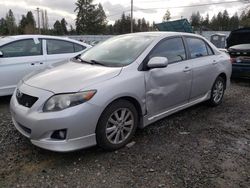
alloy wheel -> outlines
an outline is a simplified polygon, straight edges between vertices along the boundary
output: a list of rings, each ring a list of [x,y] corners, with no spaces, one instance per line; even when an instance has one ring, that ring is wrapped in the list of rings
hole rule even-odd
[[[215,103],[219,103],[221,100],[223,96],[224,90],[224,83],[222,81],[218,80],[215,85],[214,87],[213,94],[213,99]]]
[[[112,113],[107,122],[106,127],[106,136],[109,142],[113,144],[119,144],[124,142],[129,137],[133,130],[134,124],[135,123],[133,113],[127,108],[120,108]]]

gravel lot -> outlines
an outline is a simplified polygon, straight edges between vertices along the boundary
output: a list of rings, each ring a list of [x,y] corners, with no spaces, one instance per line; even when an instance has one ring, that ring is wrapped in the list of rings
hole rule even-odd
[[[250,114],[250,81],[246,81],[238,80],[233,82],[230,89],[226,93],[223,104],[215,108],[211,108],[203,104],[198,105],[183,111],[157,122],[142,130],[138,130],[133,140],[136,143],[131,147],[127,147],[115,152],[104,152],[100,148],[96,147],[71,153],[56,153],[43,150],[31,145],[29,141],[18,133],[14,128],[11,119],[8,106],[10,98],[6,97],[0,98],[0,187],[228,187],[250,187]]]

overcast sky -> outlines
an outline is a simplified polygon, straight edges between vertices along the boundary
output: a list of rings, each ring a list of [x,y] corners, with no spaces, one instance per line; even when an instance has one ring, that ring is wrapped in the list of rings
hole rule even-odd
[[[204,16],[209,12],[210,18],[215,14],[216,14],[220,11],[227,9],[230,15],[232,15],[236,12],[240,13],[242,9],[249,5],[249,0],[238,0],[238,2],[231,2],[236,0],[134,0],[134,8],[135,10],[134,15],[136,18],[140,18],[144,17],[152,23],[154,21],[157,23],[161,22],[164,14],[167,9],[169,9],[171,13],[171,17],[173,20],[178,19],[182,17],[189,18],[192,13],[198,11]],[[34,13],[36,8],[46,9],[48,13],[49,21],[49,25],[52,26],[56,19],[61,20],[64,16],[68,23],[74,26],[75,14],[74,12],[76,0],[0,0],[0,17],[4,17],[9,9],[12,9],[18,22],[20,20],[21,16],[30,10]],[[101,3],[103,6],[110,24],[114,22],[113,21],[121,17],[122,12],[129,14],[130,4],[131,0],[94,0],[95,3]],[[196,5],[199,4],[207,4],[206,6],[190,7],[186,7],[184,6]],[[225,2],[225,4],[213,4],[219,2]],[[136,10],[138,9],[147,9],[145,10]]]

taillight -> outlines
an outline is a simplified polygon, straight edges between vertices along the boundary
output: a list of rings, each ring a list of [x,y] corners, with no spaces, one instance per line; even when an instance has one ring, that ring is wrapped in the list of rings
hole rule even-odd
[[[230,58],[230,60],[232,64],[235,63],[236,63],[236,58]]]

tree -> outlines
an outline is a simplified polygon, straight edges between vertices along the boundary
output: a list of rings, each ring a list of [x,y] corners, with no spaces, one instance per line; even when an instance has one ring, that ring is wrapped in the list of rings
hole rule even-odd
[[[191,18],[190,16],[190,21],[191,25],[195,28],[193,29],[196,30],[200,29],[200,28],[202,21],[199,11],[196,13],[192,13]]]
[[[19,33],[22,34],[32,34],[36,33],[36,23],[32,12],[30,10],[25,17],[23,14],[20,22],[19,25]]]
[[[77,12],[76,25],[76,30],[78,34],[101,34],[105,32],[106,24],[107,24],[106,20],[106,16],[101,4],[95,5],[97,4],[93,4],[93,0],[78,0],[76,3],[76,7],[75,12]]]
[[[62,28],[63,34],[63,35],[67,35],[68,33],[67,27],[67,23],[65,19],[66,18],[63,18],[60,23]]]
[[[107,23],[106,19],[107,19],[105,12],[101,4],[99,3],[95,11],[95,23],[97,34],[99,33],[103,34],[104,33],[106,29]],[[94,33],[96,33],[95,31]]]
[[[63,35],[63,28],[60,21],[59,20],[56,20],[55,24],[54,22],[54,34],[57,35]]]
[[[248,10],[247,14],[244,10],[242,13],[240,17],[241,21],[240,19],[240,26],[245,27],[250,27],[250,10]]]
[[[0,21],[0,35],[7,35],[8,33],[7,23],[5,19],[3,18],[1,18]]]
[[[6,15],[6,19],[5,17],[8,33],[6,34],[12,35],[17,33],[17,27],[14,15],[11,9],[10,9]]]
[[[222,30],[228,30],[229,26],[229,22],[230,18],[228,13],[227,10],[224,10],[223,14],[222,15],[222,21],[221,26],[222,24]]]
[[[239,28],[239,25],[240,21],[237,13],[235,13],[230,19],[229,23],[229,27],[228,30],[234,30]]]
[[[205,19],[203,21],[202,26],[206,28],[207,30],[209,27],[210,22],[209,15],[210,14],[207,14]]]
[[[163,22],[166,22],[170,20],[171,18],[171,14],[169,10],[167,10],[163,17]]]

